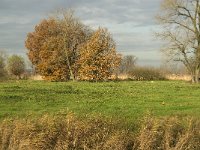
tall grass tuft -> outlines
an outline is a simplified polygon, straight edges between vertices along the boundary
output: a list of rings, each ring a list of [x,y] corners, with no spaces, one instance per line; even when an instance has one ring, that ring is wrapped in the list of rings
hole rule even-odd
[[[149,118],[145,119],[145,121],[142,125],[140,130],[136,138],[137,139],[136,141],[138,142],[136,147],[134,148],[136,149],[147,150],[145,149],[152,150],[196,150],[200,149],[200,122],[197,120],[192,119],[188,119],[185,121],[179,119],[179,118],[175,117],[171,117],[169,118],[165,118],[165,120],[161,120]]]
[[[118,126],[118,122],[113,121],[99,117],[87,119],[76,118],[73,114],[70,114],[65,117],[61,116],[56,116],[54,117],[46,115],[38,119],[19,119],[15,120],[7,119],[0,123],[0,149],[3,150],[42,150],[72,150],[72,149],[76,150],[83,149],[88,150],[92,149],[111,150],[164,150],[200,150],[200,121],[193,119],[189,119],[185,121],[175,117],[161,119],[157,119],[149,117],[145,118],[142,122],[139,129],[135,130],[135,131],[122,128]]]

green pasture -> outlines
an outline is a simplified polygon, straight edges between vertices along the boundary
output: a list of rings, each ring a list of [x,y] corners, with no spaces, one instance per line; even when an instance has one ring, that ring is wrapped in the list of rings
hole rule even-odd
[[[98,115],[115,118],[115,117],[130,120],[140,118],[148,114],[158,117],[175,115],[180,116],[187,116],[200,117],[200,85],[191,84],[183,81],[131,81],[109,82],[92,83],[90,82],[58,82],[36,81],[28,81],[9,81],[0,83],[0,120],[7,117],[16,118],[16,117],[39,116],[45,114],[67,114],[68,112],[72,112],[81,117],[85,117],[89,116]]]

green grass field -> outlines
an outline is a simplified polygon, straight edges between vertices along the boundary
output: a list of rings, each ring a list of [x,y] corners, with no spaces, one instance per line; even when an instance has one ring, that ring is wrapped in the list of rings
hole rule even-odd
[[[181,81],[156,81],[152,82],[148,81],[138,81],[104,82],[100,83],[78,82],[57,82],[35,81],[9,81],[0,83],[0,119],[8,117],[40,116],[47,113],[50,114],[74,112],[77,116],[96,115],[102,115],[104,116],[121,118],[129,120],[134,120],[150,113],[154,116],[159,117],[172,115],[200,117],[200,85],[193,85],[189,83]]]

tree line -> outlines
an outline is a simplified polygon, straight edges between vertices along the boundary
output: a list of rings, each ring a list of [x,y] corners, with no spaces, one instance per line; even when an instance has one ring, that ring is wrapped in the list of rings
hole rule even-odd
[[[30,77],[36,75],[36,73],[33,65],[30,65],[28,61],[27,63],[23,57],[24,56],[17,55],[15,54],[8,56],[5,51],[1,50],[0,51],[0,80],[11,79],[25,79],[32,78]],[[133,55],[126,55],[121,57],[121,61],[120,64],[115,73],[117,78],[119,74],[129,74],[133,71],[136,66],[136,62],[137,58]],[[39,73],[38,75],[40,75]]]
[[[133,57],[127,58],[116,52],[116,44],[108,30],[105,28],[100,27],[95,30],[81,22],[79,18],[75,17],[73,11],[62,11],[43,20],[36,26],[33,32],[28,33],[25,45],[28,51],[28,57],[35,68],[37,73],[43,76],[47,80],[55,81],[80,80],[88,80],[92,81],[107,80],[113,75],[120,71],[129,71],[123,68],[123,64],[129,66],[128,60],[135,62],[136,59]],[[161,4],[161,8],[157,18],[157,22],[163,30],[156,34],[161,40],[165,41],[162,50],[170,60],[181,62],[187,69],[188,73],[190,73],[193,83],[198,83],[200,74],[200,5],[200,0],[163,0]],[[127,59],[125,63],[123,59]]]

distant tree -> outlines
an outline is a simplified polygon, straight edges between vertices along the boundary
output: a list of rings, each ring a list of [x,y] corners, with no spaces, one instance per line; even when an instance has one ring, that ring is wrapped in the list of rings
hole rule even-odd
[[[75,80],[77,72],[76,68],[75,63],[78,57],[79,51],[78,49],[79,45],[86,41],[88,37],[89,33],[88,27],[84,25],[75,17],[71,11],[65,11],[67,12],[62,11],[54,16],[47,19],[42,20],[39,25],[36,26],[34,32],[28,34],[25,44],[28,50],[28,57],[35,67],[36,71],[40,74],[45,77],[45,79],[57,81],[66,81],[71,78]]]
[[[80,79],[83,80],[97,81],[102,80],[107,80],[112,75],[114,70],[118,67],[121,59],[120,55],[117,54],[116,49],[116,45],[107,29],[100,28],[95,32],[94,32],[90,39],[80,47],[80,56],[78,62],[78,63],[80,67],[78,73]]]
[[[8,67],[8,71],[11,75],[15,75],[18,79],[20,79],[22,74],[24,73],[25,69],[25,62],[23,58],[23,57],[17,55],[13,55],[9,57],[8,60],[8,65],[7,63]]]
[[[2,79],[6,77],[7,73],[6,74],[5,63],[6,57],[4,52],[2,51],[0,51],[0,79]]]
[[[136,64],[137,59],[136,56],[132,55],[127,55],[123,57],[120,65],[120,73],[123,73],[127,74],[131,71],[132,71]]]
[[[159,14],[157,17],[158,23],[163,26],[163,31],[157,34],[163,40],[167,42],[163,49],[164,53],[171,59],[175,61],[179,61],[183,63],[186,67],[192,78],[192,82],[198,83],[199,81],[200,65],[200,0],[163,0]]]

